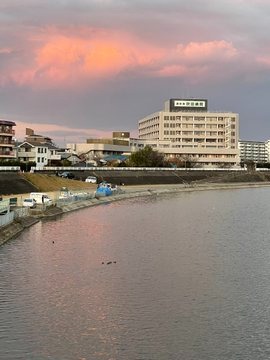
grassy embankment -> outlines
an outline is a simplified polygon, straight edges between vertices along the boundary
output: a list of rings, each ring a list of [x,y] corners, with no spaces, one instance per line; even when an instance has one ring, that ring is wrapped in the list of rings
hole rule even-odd
[[[85,190],[93,191],[97,188],[95,184],[86,183],[83,181],[78,180],[64,179],[60,177],[53,175],[33,173],[23,173],[22,175],[25,179],[31,183],[41,192],[50,192],[59,191],[62,187],[66,187],[70,190],[74,191]],[[196,181],[196,183],[235,183],[244,182],[242,183],[251,182],[270,182],[270,174],[263,174],[253,172],[255,173],[239,173],[223,174],[216,176],[207,177],[207,176],[203,179]],[[153,184],[157,182],[154,181]],[[185,179],[188,181],[188,178]]]
[[[22,176],[28,181],[36,187],[40,192],[44,192],[59,191],[62,187],[66,187],[70,190],[76,191],[77,190],[92,190],[96,188],[95,184],[86,183],[83,181],[78,180],[64,179],[60,177],[53,175],[43,174],[27,173],[23,173]]]

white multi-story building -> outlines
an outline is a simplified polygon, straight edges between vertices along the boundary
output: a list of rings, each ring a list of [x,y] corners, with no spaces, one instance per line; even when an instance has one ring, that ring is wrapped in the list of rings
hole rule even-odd
[[[36,143],[26,141],[17,146],[17,158],[21,161],[26,163],[29,162],[35,162],[37,166],[43,167],[49,165],[53,161],[60,161],[62,156],[58,154],[58,148],[53,145],[54,144],[48,143]]]
[[[171,99],[165,102],[164,110],[156,112],[139,120],[139,140],[156,141],[156,150],[162,152],[168,157],[180,157],[187,156],[203,166],[234,166],[239,164],[239,151],[238,147],[239,131],[239,114],[230,112],[209,112],[207,108],[208,106],[206,99]]]
[[[242,162],[249,161],[253,161],[256,163],[264,163],[269,161],[269,141],[266,142],[262,141],[249,141],[239,140],[239,142],[240,158]]]
[[[270,140],[268,140],[265,142],[265,146],[267,155],[267,162],[270,162]]]

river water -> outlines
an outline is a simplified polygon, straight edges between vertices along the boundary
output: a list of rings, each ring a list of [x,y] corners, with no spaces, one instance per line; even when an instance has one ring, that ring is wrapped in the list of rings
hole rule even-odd
[[[53,220],[40,222],[27,230],[17,238],[0,247],[0,360],[84,360],[177,360],[270,359],[270,190],[266,188],[253,189],[206,191],[133,199],[85,209],[70,213]]]

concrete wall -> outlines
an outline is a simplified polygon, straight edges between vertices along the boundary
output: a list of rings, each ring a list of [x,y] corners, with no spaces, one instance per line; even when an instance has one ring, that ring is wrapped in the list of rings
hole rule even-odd
[[[7,225],[13,221],[14,219],[14,212],[12,211],[10,212],[5,213],[7,214],[1,214],[0,217],[0,227],[6,226]]]

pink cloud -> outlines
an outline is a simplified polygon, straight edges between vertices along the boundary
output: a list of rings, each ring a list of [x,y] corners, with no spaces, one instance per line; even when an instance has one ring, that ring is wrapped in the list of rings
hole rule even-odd
[[[47,136],[52,138],[53,141],[57,144],[62,144],[65,142],[86,142],[86,138],[109,138],[113,135],[111,131],[104,131],[96,129],[82,128],[71,128],[67,126],[58,125],[47,123],[43,124],[30,122],[23,122],[15,120],[16,124],[15,131],[15,138],[20,141],[23,141],[25,137],[25,131],[27,127],[33,129],[36,134]]]
[[[92,128],[72,128],[67,126],[48,123],[38,123],[18,121],[11,119],[16,122],[15,131],[15,138],[19,141],[24,141],[25,137],[26,128],[30,128],[34,130],[35,134],[46,136],[51,138],[54,143],[58,146],[65,146],[66,143],[86,143],[86,138],[112,138],[112,131],[106,131],[98,129]],[[137,130],[134,129],[130,131],[130,137],[137,137]],[[117,131],[120,129],[115,129],[113,131]],[[130,130],[124,129],[126,131]]]
[[[25,79],[27,84],[50,86],[66,86],[79,84],[84,81],[95,81],[115,76],[124,71],[135,68],[148,66],[158,58],[162,58],[164,50],[145,44],[137,39],[130,35],[117,32],[83,30],[76,35],[59,35],[51,34],[47,37],[43,38],[41,44],[35,51],[34,61],[31,69],[23,70],[21,76],[17,71],[12,79],[19,78],[19,84],[21,79]]]
[[[186,61],[198,62],[207,61],[221,61],[234,59],[238,55],[238,51],[233,47],[232,43],[223,40],[219,41],[204,42],[200,43],[192,42],[185,46],[179,44],[176,51],[180,57],[184,57]]]
[[[9,54],[13,51],[12,50],[11,48],[0,48],[0,54]]]
[[[256,59],[258,63],[268,68],[270,67],[270,55],[267,56],[267,55],[263,56],[256,57],[258,58]]]
[[[176,49],[172,49],[171,53],[168,53],[159,67],[155,75],[164,77],[177,76],[184,78],[189,78],[191,82],[196,82],[206,77],[210,80],[223,75],[216,71],[212,71],[222,66],[236,62],[240,54],[232,44],[222,40],[223,41],[201,42],[192,42],[186,45],[180,44],[177,45]]]
[[[185,77],[196,70],[196,74],[203,74],[210,70],[211,64],[218,64],[231,63],[238,57],[239,53],[232,43],[224,41],[198,42],[191,42],[187,44],[177,44],[173,47],[160,47],[149,44],[129,34],[104,30],[86,29],[80,29],[76,35],[68,34],[58,34],[55,29],[50,29],[47,34],[36,35],[29,39],[33,49],[29,49],[28,59],[19,65],[17,61],[8,65],[4,75],[0,76],[0,81],[2,85],[11,81],[19,86],[31,86],[35,88],[68,87],[80,86],[86,82],[87,84],[108,79],[130,71],[134,72],[139,76],[172,76]]]

